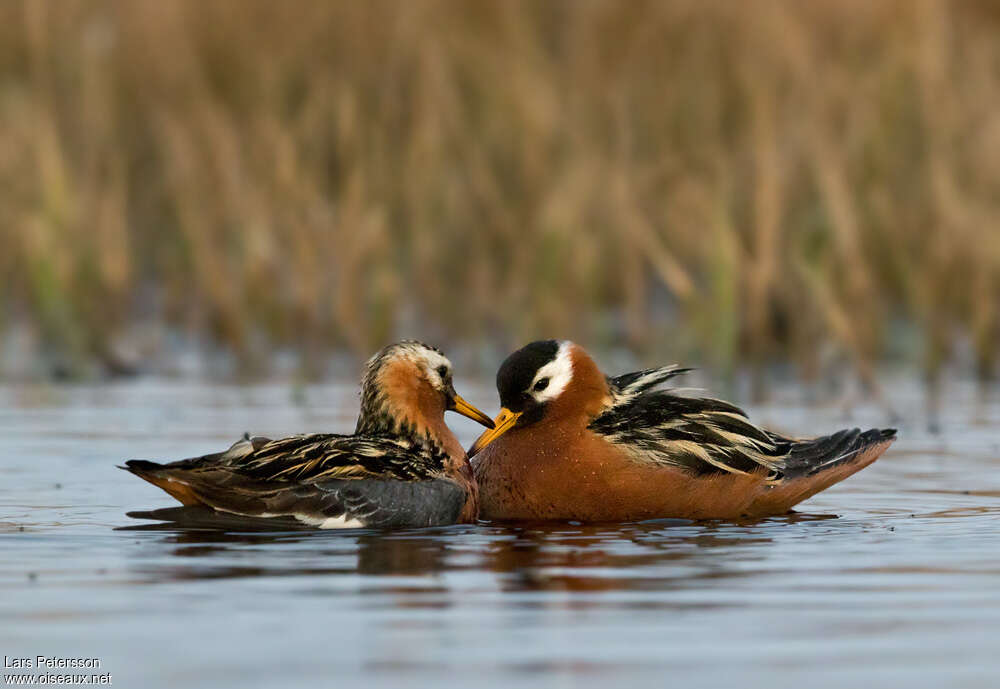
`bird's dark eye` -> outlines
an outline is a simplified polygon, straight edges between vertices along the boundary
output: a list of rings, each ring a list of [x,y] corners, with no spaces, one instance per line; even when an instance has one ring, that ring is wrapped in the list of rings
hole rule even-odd
[[[442,380],[446,380],[449,372],[446,366],[442,365],[437,368],[437,372]]]
[[[537,392],[543,391],[549,384],[549,378],[543,378],[538,380],[533,387],[533,390]]]

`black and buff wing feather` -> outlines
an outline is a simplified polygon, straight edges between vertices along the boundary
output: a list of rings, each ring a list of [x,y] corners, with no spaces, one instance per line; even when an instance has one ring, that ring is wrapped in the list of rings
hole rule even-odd
[[[435,478],[443,472],[446,459],[444,452],[428,444],[414,442],[403,437],[397,438],[328,434],[306,434],[267,442],[230,464],[244,474],[260,480],[311,481],[326,479],[388,479],[418,481]]]
[[[830,436],[801,441],[786,438],[755,426],[741,409],[724,401],[708,398],[688,397],[653,388],[689,370],[674,366],[636,372],[609,379],[611,401],[604,411],[591,421],[590,429],[626,450],[637,460],[684,469],[695,474],[731,473],[744,474],[766,471],[769,480],[776,482],[810,475],[830,466],[849,460],[866,448],[893,437],[894,431],[875,430],[863,432],[857,429],[841,431]]]
[[[424,526],[455,523],[467,496],[464,489],[442,475],[444,457],[439,449],[405,440],[328,434],[310,434],[275,440],[245,437],[227,451],[163,465],[142,460],[127,461],[127,469],[159,485],[163,482],[180,483],[204,504],[220,510],[253,516],[294,516],[308,523],[319,524],[332,519],[363,526]]]

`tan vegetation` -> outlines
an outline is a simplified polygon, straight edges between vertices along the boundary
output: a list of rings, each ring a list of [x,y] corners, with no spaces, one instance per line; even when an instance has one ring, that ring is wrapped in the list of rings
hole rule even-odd
[[[0,4],[0,251],[2,319],[30,323],[46,343],[79,357],[102,356],[139,315],[205,335],[251,359],[258,346],[292,346],[313,355],[338,346],[366,353],[393,336],[410,335],[510,346],[556,334],[595,346],[624,344],[653,359],[703,360],[723,371],[790,358],[805,376],[817,376],[828,350],[849,358],[864,377],[887,355],[910,356],[932,377],[965,341],[984,380],[994,373],[1000,336],[1000,10],[990,2],[819,0],[811,2],[409,1],[317,2],[134,0],[103,2],[27,0]]]

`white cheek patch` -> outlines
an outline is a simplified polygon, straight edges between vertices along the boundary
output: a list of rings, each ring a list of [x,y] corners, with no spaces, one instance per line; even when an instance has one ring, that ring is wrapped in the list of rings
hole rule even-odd
[[[431,384],[436,388],[444,389],[444,382],[438,372],[439,367],[443,366],[450,371],[451,367],[450,361],[440,353],[428,348],[421,347],[411,351],[407,357],[416,363],[419,367],[423,368]]]
[[[435,387],[444,389],[444,382],[438,372],[439,367],[443,366],[450,371],[451,365],[448,359],[442,355],[432,350],[425,350],[425,361],[428,368],[428,375]]]
[[[431,369],[436,371],[440,366],[444,366],[449,369],[451,368],[449,360],[439,353],[432,350],[424,350],[424,354],[427,364]]]
[[[561,342],[556,358],[539,369],[531,384],[530,393],[538,403],[544,403],[556,398],[562,393],[572,378],[572,360],[570,354],[570,342]],[[534,386],[538,381],[548,377],[549,382],[546,388],[540,391],[535,391]]]

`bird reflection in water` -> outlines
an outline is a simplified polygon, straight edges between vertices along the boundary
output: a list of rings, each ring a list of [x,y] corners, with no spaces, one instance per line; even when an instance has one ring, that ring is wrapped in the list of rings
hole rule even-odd
[[[180,507],[128,514],[132,517],[162,521],[122,528],[118,531],[160,533],[159,543],[174,546],[169,553],[188,562],[151,560],[135,568],[153,580],[177,580],[284,576],[321,576],[416,577],[461,571],[491,573],[501,590],[517,592],[541,591],[592,592],[660,590],[692,586],[692,581],[741,576],[740,568],[730,566],[733,561],[757,556],[772,542],[776,522],[795,523],[829,519],[833,516],[796,514],[751,524],[662,520],[625,524],[525,523],[468,525],[401,531],[350,530],[324,531],[303,528],[295,520],[251,519],[198,507]],[[405,608],[447,605],[448,587],[439,576],[430,582],[380,583],[372,591],[401,594],[395,603]],[[584,597],[566,605],[593,605]],[[319,587],[310,592],[332,591]]]
[[[163,565],[158,562],[152,572],[148,565],[142,567],[143,573],[162,580],[175,580],[259,576],[310,576],[339,574],[389,576],[417,576],[437,573],[443,570],[452,531],[466,531],[471,527],[449,527],[381,532],[367,529],[323,530],[303,526],[298,520],[278,518],[266,519],[220,513],[205,507],[187,506],[128,513],[131,518],[159,520],[154,522],[117,528],[122,532],[153,532],[163,535],[157,542],[174,546],[169,553],[180,558],[206,558],[206,562]],[[248,547],[261,549],[253,559],[268,566],[252,566],[225,564],[235,559],[245,562],[248,558]]]
[[[495,575],[502,590],[514,591],[575,591],[592,592],[673,588],[694,577],[702,579],[739,576],[739,568],[725,566],[735,558],[748,558],[770,543],[775,521],[796,522],[829,519],[829,515],[794,515],[762,521],[764,528],[721,522],[698,523],[682,520],[660,520],[628,524],[521,523],[468,525],[404,531],[320,531],[302,528],[294,519],[250,519],[197,507],[176,507],[148,512],[131,512],[128,516],[161,521],[118,529],[129,532],[156,532],[163,535],[158,543],[173,545],[172,556],[204,559],[198,563],[155,560],[140,567],[143,575],[162,580],[314,575],[421,576],[453,571],[489,572]]]

